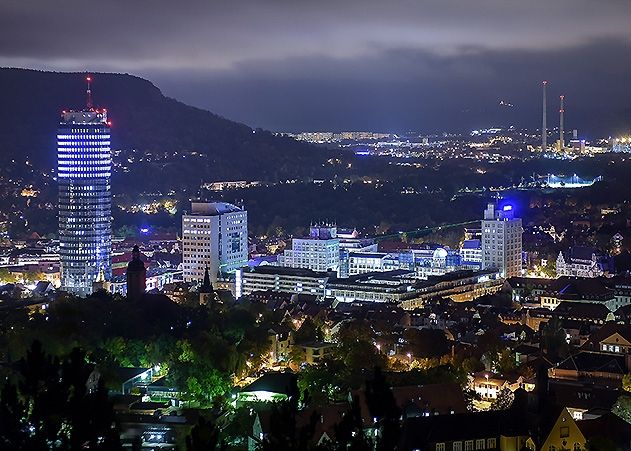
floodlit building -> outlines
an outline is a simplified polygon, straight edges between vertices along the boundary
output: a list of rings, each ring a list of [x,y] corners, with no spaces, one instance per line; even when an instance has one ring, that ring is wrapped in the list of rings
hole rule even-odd
[[[461,265],[472,266],[481,266],[482,260],[482,247],[480,239],[469,239],[465,240],[460,250],[461,260]]]
[[[310,233],[309,237],[292,239],[292,248],[284,251],[283,255],[279,256],[278,261],[279,266],[294,268],[304,268],[322,272],[332,271],[339,272],[340,266],[340,242],[337,236],[337,227],[333,225],[315,225],[310,227]]]
[[[248,242],[247,213],[244,209],[228,203],[220,202],[207,203],[193,202],[191,212],[182,216],[183,277],[185,282],[199,282],[203,280],[206,267],[208,267],[211,280],[214,284],[220,275],[228,275],[234,273],[237,269],[247,265],[248,257]]]
[[[239,269],[236,273],[236,298],[258,291],[273,291],[293,293],[305,293],[323,296],[327,282],[331,276],[335,276],[335,273],[318,272],[302,268],[291,268],[268,265]]]
[[[101,273],[108,280],[111,276],[111,189],[110,182],[112,165],[110,143],[110,130],[105,109],[94,109],[91,104],[90,91],[88,86],[88,107],[80,111],[62,111],[57,137],[58,153],[58,168],[57,172],[58,188],[59,228],[61,276],[62,288],[75,294],[84,296],[92,292],[93,284]]]
[[[505,204],[500,210],[495,203],[489,203],[484,213],[484,218],[482,222],[482,269],[497,269],[502,277],[506,278],[520,275],[522,267],[522,222],[520,218],[515,218],[513,207]]]
[[[575,246],[566,251],[560,251],[556,263],[556,270],[557,276],[567,276],[591,278],[599,277],[613,271],[613,259],[598,250],[591,247],[579,246]]]

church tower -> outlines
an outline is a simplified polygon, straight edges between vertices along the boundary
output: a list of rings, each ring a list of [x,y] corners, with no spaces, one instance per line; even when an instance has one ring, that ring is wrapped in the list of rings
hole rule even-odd
[[[146,269],[143,261],[141,260],[139,248],[136,244],[132,251],[132,260],[128,263],[126,275],[127,289],[127,299],[133,301],[141,300],[145,292],[146,286]]]

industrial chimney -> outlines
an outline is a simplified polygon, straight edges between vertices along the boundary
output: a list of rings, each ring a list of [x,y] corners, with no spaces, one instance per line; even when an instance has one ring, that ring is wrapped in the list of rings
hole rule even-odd
[[[559,125],[559,151],[563,151],[564,147],[564,95],[560,95],[560,107],[559,114],[560,112]]]
[[[542,109],[543,107],[542,116],[542,151],[546,152],[547,148],[547,108],[546,91],[547,81],[543,80],[542,85],[543,94],[542,101]]]

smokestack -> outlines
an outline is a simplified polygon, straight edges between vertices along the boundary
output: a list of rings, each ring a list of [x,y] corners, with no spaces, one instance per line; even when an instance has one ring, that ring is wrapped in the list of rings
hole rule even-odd
[[[573,140],[579,139],[578,138],[577,130],[575,128],[573,131]]]
[[[547,108],[546,91],[547,81],[544,80],[542,84],[543,95],[542,100],[542,110],[543,108],[542,115],[542,151],[547,151]]]
[[[559,133],[559,149],[561,152],[564,148],[564,95],[560,95],[560,107],[559,114],[560,112]]]

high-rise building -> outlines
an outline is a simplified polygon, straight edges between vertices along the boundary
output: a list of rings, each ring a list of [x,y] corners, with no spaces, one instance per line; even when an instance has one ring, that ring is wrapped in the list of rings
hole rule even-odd
[[[200,202],[192,202],[191,213],[183,215],[182,224],[183,270],[183,277],[185,282],[202,282],[207,267],[211,281],[216,282],[219,276],[231,274],[237,269],[247,265],[248,255],[248,244],[247,211],[232,204],[221,202],[206,203]]]
[[[522,222],[520,218],[515,218],[513,207],[505,204],[500,210],[495,203],[489,203],[484,213],[484,218],[482,222],[482,269],[497,269],[501,277],[507,278],[520,275],[522,267]]]
[[[319,272],[328,272],[330,271],[339,272],[340,268],[340,242],[337,236],[337,227],[333,225],[314,225],[310,227],[310,233],[309,237],[292,239],[292,248],[284,251],[283,255],[279,256],[278,260],[278,264],[285,267],[310,269]]]
[[[57,135],[58,151],[58,165],[57,176],[59,192],[58,206],[59,210],[59,248],[61,268],[61,284],[63,289],[78,295],[86,295],[92,292],[93,284],[101,274],[108,280],[111,276],[111,189],[110,185],[111,171],[110,129],[105,109],[92,108],[88,76],[88,108],[78,111],[63,111]]]

